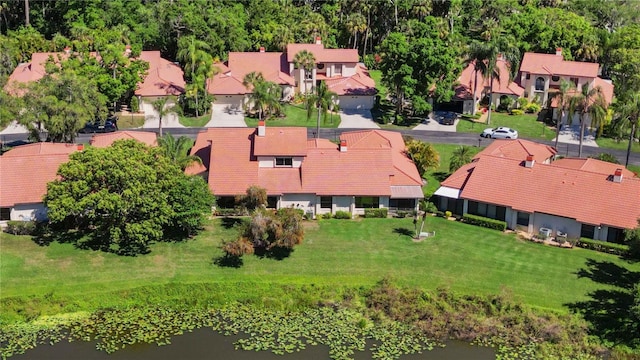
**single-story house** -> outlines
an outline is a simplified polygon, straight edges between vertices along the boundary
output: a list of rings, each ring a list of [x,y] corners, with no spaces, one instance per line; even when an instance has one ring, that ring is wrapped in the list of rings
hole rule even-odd
[[[256,185],[266,189],[268,197],[268,206],[272,208],[295,207],[313,215],[339,211],[348,211],[354,214],[363,214],[365,208],[416,209],[423,196],[422,188],[423,182],[413,162],[404,154],[405,144],[400,133],[377,130],[347,132],[340,135],[340,146],[325,139],[307,139],[307,128],[287,127],[266,127],[263,120],[257,128],[211,128],[199,133],[191,153],[202,158],[202,164],[195,164],[185,170],[189,174],[200,174],[207,180],[211,191],[216,195],[219,207],[233,207],[235,197],[244,194],[247,188]]]
[[[110,146],[114,142],[118,140],[128,140],[130,139],[138,141],[145,144],[149,146],[157,146],[157,135],[155,132],[141,131],[117,131],[112,133],[96,134],[92,136],[90,143],[92,146],[101,148]]]
[[[637,227],[640,216],[640,177],[618,165],[594,159],[564,159],[549,161],[556,152],[550,147],[524,140],[496,140],[497,145],[492,149],[484,150],[470,163],[463,166],[442,182],[436,193],[438,209],[451,211],[457,215],[472,214],[505,221],[508,228],[522,230],[535,235],[542,229],[549,229],[552,236],[581,237],[613,242],[622,242],[624,230]],[[517,150],[523,147],[525,151]]]

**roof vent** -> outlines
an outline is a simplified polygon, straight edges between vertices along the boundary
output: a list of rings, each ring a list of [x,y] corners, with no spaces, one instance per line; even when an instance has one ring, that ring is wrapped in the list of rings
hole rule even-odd
[[[260,47],[259,50],[260,53],[264,53],[265,51],[265,47]]]
[[[315,39],[315,44],[317,45],[321,45],[322,43],[320,35],[319,37],[318,35]]]
[[[68,55],[70,54],[71,50],[72,49],[68,46],[67,45],[64,49],[64,53]]]
[[[534,166],[535,160],[533,155],[529,155],[526,157],[525,166],[527,168],[532,168]]]
[[[83,151],[84,149],[84,144],[77,144],[77,151]]]
[[[345,140],[341,140],[340,143],[340,152],[347,152],[347,141]]]
[[[615,170],[613,178],[613,182],[617,183],[621,183],[622,181],[623,176],[622,169],[619,168]]]
[[[557,47],[556,50],[556,56],[562,56],[562,49],[561,47]]]
[[[258,124],[258,136],[263,137],[264,137],[266,133],[266,129],[265,122],[264,120],[260,120]]]

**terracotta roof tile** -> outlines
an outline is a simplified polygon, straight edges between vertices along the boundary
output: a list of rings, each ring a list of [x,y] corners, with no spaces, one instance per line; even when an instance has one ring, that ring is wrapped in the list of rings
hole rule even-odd
[[[259,136],[255,136],[253,154],[255,156],[277,156],[281,155],[290,156],[305,156],[307,153],[307,129],[295,127],[272,127],[266,126],[266,133],[264,137]]]
[[[293,63],[296,54],[303,50],[307,50],[313,54],[317,63],[356,63],[360,60],[356,49],[326,49],[323,44],[288,44],[286,50],[287,58],[287,62]]]
[[[29,155],[46,155],[65,154],[69,154],[78,150],[82,145],[74,144],[60,143],[56,143],[41,142],[37,143],[29,144],[15,147],[8,151],[3,154],[2,157],[20,156]]]
[[[564,159],[559,159],[553,162],[553,166],[586,171],[609,175],[614,173],[617,169],[621,169],[624,177],[627,178],[637,177],[635,173],[621,166],[623,165],[606,162],[591,158],[562,158]]]
[[[556,150],[552,147],[547,145],[526,140],[518,139],[516,140],[495,140],[489,145],[474,157],[475,158],[485,155],[489,155],[508,158],[518,160],[525,160],[528,155],[533,155],[535,160],[538,162],[543,162],[557,154]]]
[[[579,77],[594,78],[598,76],[599,65],[596,63],[569,61],[565,61],[561,55],[536,53],[526,52],[523,57],[520,68],[520,72],[527,72],[532,74],[555,75],[559,75]]]
[[[179,95],[184,93],[186,85],[183,72],[180,66],[161,57],[160,51],[142,51],[140,55],[140,59],[149,62],[149,68],[146,76],[141,84],[139,84],[135,94],[139,96],[154,96]]]
[[[221,70],[208,83],[207,90],[212,94],[228,95],[235,94],[245,94],[251,92],[242,83],[246,74],[254,71],[262,74],[265,80],[273,82],[282,85],[295,85],[295,80],[289,74],[289,66],[283,53],[277,52],[230,52],[227,63],[219,63],[215,65]]]
[[[524,89],[510,79],[510,68],[505,60],[497,60],[497,66],[500,73],[499,79],[493,79],[494,93],[498,94],[513,95],[519,97],[523,95]],[[455,90],[456,94],[455,97],[462,100],[467,99],[472,99],[476,80],[475,64],[473,61],[464,69],[458,79],[459,84]],[[480,98],[483,89],[490,87],[490,79],[484,77],[479,72],[477,77],[478,81],[477,94]]]
[[[107,147],[111,145],[118,140],[132,139],[140,142],[145,144],[149,146],[157,146],[157,135],[155,132],[139,131],[118,131],[113,133],[97,134],[93,135],[90,141],[90,145],[97,147]]]
[[[47,190],[47,183],[56,179],[58,167],[63,163],[67,162],[69,158],[69,154],[38,154],[18,156],[0,156],[0,206],[5,207],[11,207],[17,204],[22,204],[41,203],[44,196]]]

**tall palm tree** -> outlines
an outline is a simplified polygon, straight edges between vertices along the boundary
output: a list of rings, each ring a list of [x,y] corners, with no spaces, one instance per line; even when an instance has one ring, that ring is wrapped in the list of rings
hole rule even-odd
[[[199,156],[189,155],[189,151],[193,145],[194,141],[186,136],[182,136],[178,138],[173,137],[172,133],[167,133],[167,134],[158,138],[158,144],[166,157],[176,164],[181,167],[182,170],[186,169],[191,163],[203,163]]]
[[[556,121],[556,129],[555,148],[557,151],[558,147],[559,133],[560,131],[561,123],[565,116],[565,112],[568,107],[571,98],[570,93],[575,87],[573,83],[564,79],[561,79],[559,87],[559,91],[554,95],[557,99],[557,107],[559,111],[558,114],[559,117]]]
[[[449,171],[454,172],[464,165],[471,162],[475,153],[475,152],[471,146],[459,146],[453,151],[452,156],[450,162]]]
[[[302,79],[301,83],[304,81],[305,85],[305,93],[308,92],[306,86],[306,82],[309,75],[315,67],[316,60],[314,54],[306,50],[303,50],[295,54],[294,59],[294,64],[295,68],[300,69],[304,69],[304,75],[305,79]]]
[[[169,113],[173,112],[177,109],[175,105],[175,97],[171,96],[164,96],[166,97],[161,97],[152,102],[152,106],[154,110],[158,113],[159,121],[159,136],[162,137],[163,135],[162,121],[164,117],[166,117]]]
[[[311,115],[311,110],[314,106],[317,110],[317,115],[316,138],[319,138],[319,128],[321,115],[323,116],[326,123],[326,117],[329,110],[333,108],[334,105],[337,98],[337,94],[329,90],[325,82],[324,81],[319,84],[316,90],[316,94],[307,97],[307,119],[310,119]]]
[[[580,124],[579,150],[578,157],[582,157],[583,140],[586,123],[586,117],[588,113],[591,117],[593,121],[601,121],[600,116],[604,117],[603,113],[606,113],[606,103],[600,87],[599,86],[589,89],[589,84],[584,84],[581,89],[581,91],[570,99],[569,112],[570,116],[576,112],[579,112]]]
[[[248,88],[251,88],[252,91],[249,96],[249,100],[253,108],[258,111],[259,120],[262,120],[265,111],[280,111],[280,100],[282,96],[282,89],[278,84],[265,80],[261,73],[252,72],[244,76],[243,85]]]
[[[478,77],[479,73],[484,76],[487,72],[487,65],[486,60],[488,56],[487,52],[487,48],[481,43],[477,42],[473,42],[469,47],[467,55],[467,60],[465,65],[473,64],[474,68],[474,74],[475,76],[473,92],[473,105],[472,115],[475,115],[477,108],[476,100],[478,97],[477,90],[478,92]]]
[[[637,134],[640,123],[640,91],[632,93],[623,101],[618,102],[619,106],[617,110],[621,116],[617,125],[623,128],[630,128],[630,132],[626,155],[625,166],[628,166],[632,145]]]
[[[360,13],[355,13],[350,15],[347,21],[346,26],[348,31],[353,38],[353,49],[357,49],[358,38],[358,34],[367,31],[367,23],[365,17]]]
[[[203,88],[207,77],[213,76],[213,69],[212,65],[213,61],[211,55],[206,51],[211,49],[208,44],[202,40],[198,40],[194,35],[179,38],[178,44],[179,50],[176,57],[185,64],[186,75],[188,79],[193,85],[196,104],[196,117],[199,117],[199,111],[198,100],[199,91]]]

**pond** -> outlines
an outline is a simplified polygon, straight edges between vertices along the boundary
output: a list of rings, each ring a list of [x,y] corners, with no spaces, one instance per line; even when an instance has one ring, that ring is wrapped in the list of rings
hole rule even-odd
[[[321,345],[308,347],[303,352],[284,355],[277,355],[267,351],[255,352],[251,351],[235,350],[233,343],[242,335],[225,336],[209,329],[202,328],[184,335],[172,337],[170,345],[160,346],[153,344],[140,344],[129,346],[112,354],[95,350],[95,344],[91,342],[72,342],[62,341],[52,346],[40,345],[22,355],[17,355],[10,358],[17,360],[81,360],[194,360],[207,359],[252,360],[292,360],[296,359],[315,360],[324,360],[329,359],[329,347]],[[491,348],[473,346],[462,342],[449,342],[445,348],[438,348],[418,354],[401,356],[401,360],[491,360],[495,359],[495,351]],[[355,360],[366,360],[371,359],[370,351],[356,353]]]

